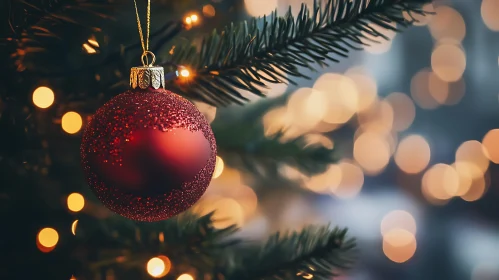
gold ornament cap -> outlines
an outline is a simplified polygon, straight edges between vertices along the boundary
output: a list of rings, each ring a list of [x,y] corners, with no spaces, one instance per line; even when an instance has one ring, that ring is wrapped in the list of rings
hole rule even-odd
[[[156,89],[165,87],[165,83],[164,68],[160,66],[154,66],[156,59],[154,54],[150,51],[146,51],[142,54],[141,58],[143,66],[131,68],[130,79],[130,88],[135,89],[138,87],[142,89],[146,89],[149,87]],[[147,55],[151,55],[152,61],[150,64]]]
[[[140,67],[135,67],[131,68],[130,79],[130,88],[135,89],[138,87],[142,89],[146,89],[149,87],[156,89],[165,87],[164,68],[159,66],[144,66]]]

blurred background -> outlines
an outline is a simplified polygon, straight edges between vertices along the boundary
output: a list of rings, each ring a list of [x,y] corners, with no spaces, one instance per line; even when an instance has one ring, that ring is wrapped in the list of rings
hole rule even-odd
[[[297,79],[297,86],[281,84],[268,86],[266,100],[244,92],[251,101],[248,105],[217,108],[199,102],[195,103],[211,122],[221,148],[213,181],[204,197],[193,208],[194,212],[205,213],[215,210],[219,228],[235,223],[243,228],[237,235],[247,239],[262,240],[275,231],[298,230],[309,224],[330,224],[349,228],[351,235],[357,238],[360,258],[354,269],[337,279],[346,280],[443,280],[499,280],[499,179],[499,54],[499,0],[446,0],[425,7],[435,13],[400,34],[383,31],[391,39],[351,53],[350,57],[316,72],[301,70],[312,79]],[[210,1],[185,1],[178,9],[192,29],[208,31],[222,23],[266,15],[275,10],[284,15],[290,5],[296,14],[302,3],[313,5],[309,0],[214,0]],[[297,159],[299,164],[288,164],[286,156],[275,158],[273,146],[261,153],[253,153],[259,144],[275,137],[281,130],[284,134],[277,140],[284,146],[298,137],[305,139],[305,145],[320,145],[334,153],[338,160],[312,175],[295,166],[314,164]],[[103,218],[108,215],[83,182],[76,158],[60,160],[61,195],[71,193],[63,199],[52,199],[53,203],[66,205],[72,214],[82,212]],[[61,105],[53,122],[70,140],[55,149],[77,149],[82,128],[95,108],[81,105],[81,95],[72,90],[71,105]],[[33,103],[40,108],[50,107],[59,91],[49,84],[33,89]],[[84,41],[81,52],[86,55],[106,54],[102,46],[107,39],[96,36]],[[59,242],[38,240],[38,249],[49,251]],[[134,18],[129,15],[123,25],[135,32]],[[119,33],[113,40],[133,41],[138,38]],[[199,43],[202,38],[194,33],[185,37]],[[94,73],[91,79],[99,81],[102,77]],[[165,19],[156,15],[152,20],[159,22]],[[72,223],[73,235],[78,221]],[[78,64],[81,60],[67,61]]]
[[[298,229],[309,223],[329,223],[347,227],[358,240],[361,257],[356,267],[341,279],[361,280],[414,279],[492,280],[499,279],[499,191],[498,187],[499,139],[499,66],[499,0],[453,0],[439,2],[427,7],[436,13],[401,34],[386,33],[393,40],[369,47],[363,52],[352,52],[350,57],[316,73],[308,73],[313,79],[299,81],[299,86],[273,85],[267,93],[277,100],[254,100],[254,105],[210,111],[214,126],[239,115],[241,111],[265,103],[274,104],[263,116],[264,134],[271,135],[284,128],[284,141],[305,134],[311,142],[319,142],[329,148],[335,148],[340,160],[321,174],[309,177],[285,165],[281,165],[279,171],[283,177],[295,180],[297,187],[280,186],[281,182],[260,182],[253,177],[228,166],[218,165],[215,179],[200,206],[218,209],[218,213],[243,226],[242,236],[253,238],[264,237],[275,230]],[[303,1],[267,0],[244,0],[246,11],[253,16],[261,16],[275,10],[284,13],[290,4],[295,12]],[[220,163],[226,160],[221,154]]]

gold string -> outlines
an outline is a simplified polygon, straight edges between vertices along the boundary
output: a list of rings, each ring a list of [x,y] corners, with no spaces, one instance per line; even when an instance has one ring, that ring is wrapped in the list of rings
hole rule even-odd
[[[134,2],[136,14],[137,21],[139,34],[143,51],[143,56],[147,56],[147,54],[152,54],[150,55],[155,56],[149,51],[149,47],[150,27],[150,8],[151,0],[146,0],[148,1],[147,8],[146,21],[147,19],[146,26],[147,26],[146,33],[147,31],[145,41],[144,38],[141,23],[136,0],[134,0]]]

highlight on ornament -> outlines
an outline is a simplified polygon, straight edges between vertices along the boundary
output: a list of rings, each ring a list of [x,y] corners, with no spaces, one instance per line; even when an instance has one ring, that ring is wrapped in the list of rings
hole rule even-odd
[[[51,228],[44,228],[39,231],[39,232],[36,239],[36,243],[39,250],[45,253],[47,253],[55,249],[56,246],[59,240],[59,235],[57,231],[55,229]]]
[[[152,258],[148,261],[146,267],[148,274],[155,278],[161,278],[168,274],[171,268],[171,262],[168,257],[164,256],[165,255],[160,255],[160,256]]]
[[[70,134],[74,134],[78,132],[79,132],[82,127],[83,123],[82,117],[77,113],[75,112],[68,112],[63,115],[63,116],[61,120],[61,124],[62,128],[66,133]]]
[[[42,86],[35,89],[32,96],[32,100],[35,106],[36,106],[43,109],[50,107],[53,103],[55,98],[54,93],[49,87]]]

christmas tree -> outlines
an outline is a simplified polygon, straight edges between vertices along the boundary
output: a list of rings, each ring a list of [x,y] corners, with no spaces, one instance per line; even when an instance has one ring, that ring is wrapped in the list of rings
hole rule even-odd
[[[184,280],[197,279],[333,279],[355,262],[355,242],[344,229],[328,226],[308,226],[296,232],[277,233],[262,244],[238,237],[238,224],[224,221],[217,211],[210,211],[210,197],[204,198],[189,211],[162,222],[148,223],[135,222],[111,213],[100,204],[88,188],[80,164],[81,131],[98,108],[114,96],[128,89],[128,75],[141,53],[132,1],[86,0],[37,0],[29,1],[13,0],[0,3],[3,14],[0,98],[0,151],[2,234],[1,242],[2,260],[1,279],[146,279],[155,278]],[[317,70],[347,57],[350,52],[389,39],[382,30],[401,31],[428,13],[422,7],[431,0],[331,0],[303,6],[297,11],[291,9],[281,15],[273,13],[267,17],[244,20],[244,7],[241,1],[158,1],[153,1],[150,50],[156,54],[157,64],[165,67],[166,87],[194,102],[211,123],[214,112],[219,107],[217,118],[224,118],[223,111],[238,110],[256,97],[272,96],[271,86],[278,84],[297,84],[298,79],[308,79],[302,69]],[[212,123],[217,142],[218,156],[214,179],[230,168],[242,170],[259,186],[274,184],[293,186],[297,183],[281,174],[284,167],[308,177],[324,172],[339,156],[326,144],[310,143],[308,136],[288,130],[263,128],[262,119],[264,113],[287,100],[287,95],[254,105],[235,119]],[[250,196],[263,193],[262,188],[256,187],[243,193]],[[255,209],[251,201],[241,208]],[[137,1],[141,9],[146,1]],[[235,211],[231,205],[223,207]]]

